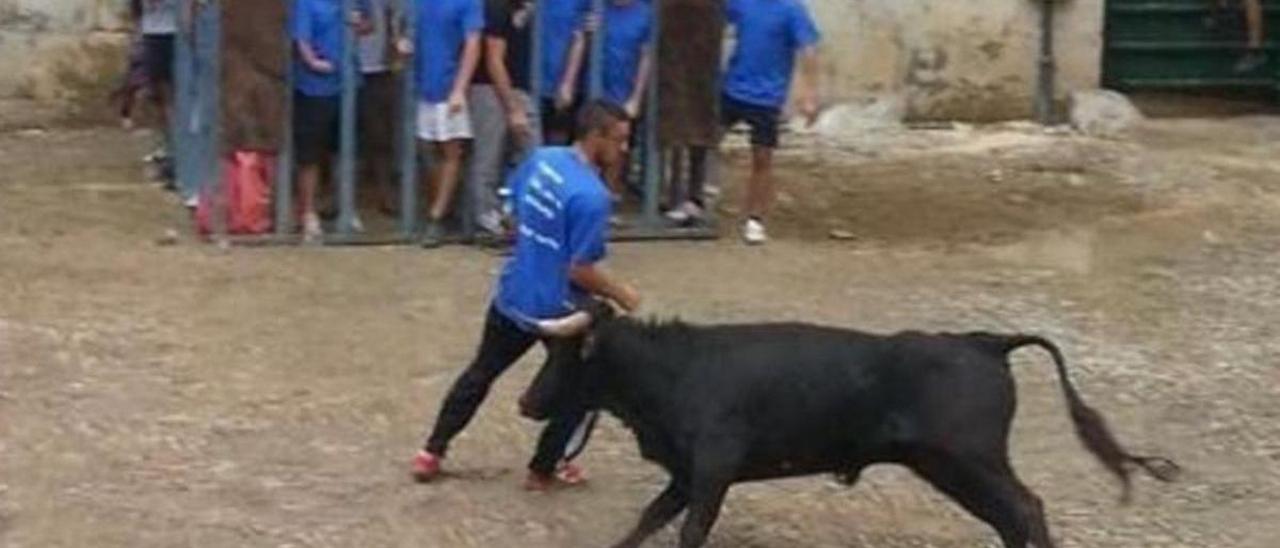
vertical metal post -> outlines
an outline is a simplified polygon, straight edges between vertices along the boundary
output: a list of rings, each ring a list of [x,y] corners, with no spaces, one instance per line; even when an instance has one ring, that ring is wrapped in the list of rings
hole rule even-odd
[[[402,34],[409,42],[414,44],[414,55],[405,62],[402,72],[402,84],[400,105],[401,117],[399,145],[400,183],[401,198],[400,211],[400,228],[403,238],[410,239],[414,237],[417,229],[417,191],[419,183],[417,155],[417,125],[416,56],[423,54],[416,48],[417,14],[417,0],[400,0],[401,13],[403,28]]]
[[[170,152],[173,158],[177,185],[184,201],[199,195],[199,184],[191,168],[192,148],[194,144],[189,131],[193,108],[192,99],[192,92],[194,88],[193,53],[194,22],[193,0],[184,0],[181,9],[182,15],[175,41],[174,64],[174,111],[171,123],[172,143],[173,147]]]
[[[212,231],[216,239],[223,240],[227,233],[227,192],[221,176],[220,108],[221,84],[221,17],[220,0],[208,0],[196,4],[195,40],[197,100],[197,117],[194,121],[199,130],[201,144],[197,160],[199,180],[212,200]]]
[[[337,174],[338,178],[339,215],[337,223],[337,232],[341,235],[350,235],[353,231],[353,222],[355,217],[356,133],[356,95],[357,91],[356,56],[358,45],[355,29],[351,18],[356,9],[356,0],[342,0],[343,34],[343,55],[339,61],[342,80],[339,159]]]
[[[651,7],[653,14],[651,72],[648,83],[645,114],[644,167],[644,199],[642,223],[649,228],[660,225],[659,208],[659,195],[662,189],[664,176],[662,152],[658,129],[658,116],[660,96],[659,90],[660,70],[658,42],[661,35],[661,2],[652,2]]]
[[[286,51],[285,58],[284,85],[281,91],[284,95],[284,110],[282,123],[283,131],[277,158],[274,197],[276,234],[283,237],[293,232],[296,218],[293,213],[294,161],[293,119],[294,115],[294,57],[296,47],[287,28],[282,30],[286,35]]]
[[[1053,123],[1053,107],[1056,66],[1054,56],[1054,40],[1053,36],[1055,0],[1042,0],[1040,4],[1041,8],[1041,33],[1040,50],[1038,64],[1038,81],[1034,107],[1034,114],[1039,123],[1046,125]]]
[[[606,7],[605,0],[592,0],[592,12],[597,21],[597,26],[590,38],[589,72],[588,76],[589,80],[588,97],[593,100],[601,97],[603,93],[603,70],[605,35],[606,31],[605,24],[605,11]]]

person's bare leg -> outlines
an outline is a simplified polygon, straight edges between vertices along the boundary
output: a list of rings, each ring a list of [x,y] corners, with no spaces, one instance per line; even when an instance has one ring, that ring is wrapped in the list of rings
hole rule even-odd
[[[440,222],[448,213],[452,204],[459,179],[465,147],[465,140],[452,140],[440,144],[440,167],[435,194],[429,214],[431,222]]]
[[[1263,47],[1264,31],[1264,20],[1261,0],[1243,0],[1243,6],[1246,20],[1248,39],[1248,45],[1251,50],[1259,50]]]
[[[775,192],[772,171],[772,163],[773,149],[768,147],[756,146],[752,148],[752,167],[744,210],[748,217],[762,220],[767,213],[774,199]]]
[[[318,164],[299,165],[298,174],[298,188],[299,194],[298,205],[303,217],[304,236],[309,239],[320,236],[319,229],[320,225],[316,205],[316,196],[322,167]]]

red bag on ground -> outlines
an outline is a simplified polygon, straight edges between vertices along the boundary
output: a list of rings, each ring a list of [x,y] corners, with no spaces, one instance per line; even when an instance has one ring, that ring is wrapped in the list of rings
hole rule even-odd
[[[274,155],[263,152],[242,150],[234,152],[222,159],[222,188],[225,192],[226,226],[227,234],[246,235],[264,234],[272,230],[272,210],[271,203],[275,160]],[[197,230],[203,237],[213,233],[214,194],[207,190],[201,192],[195,215]]]

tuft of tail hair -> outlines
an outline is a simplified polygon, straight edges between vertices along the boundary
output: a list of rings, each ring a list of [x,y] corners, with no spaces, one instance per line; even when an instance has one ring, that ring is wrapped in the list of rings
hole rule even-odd
[[[1122,484],[1121,504],[1128,504],[1132,497],[1132,472],[1136,467],[1161,482],[1175,482],[1182,472],[1181,467],[1171,460],[1160,456],[1133,455],[1123,447],[1112,433],[1105,419],[1098,411],[1086,404],[1072,382],[1061,350],[1052,342],[1042,337],[1031,335],[999,335],[987,333],[971,333],[966,335],[1006,355],[1014,350],[1028,346],[1040,347],[1051,355],[1055,363],[1060,383],[1077,436],[1088,451],[1096,457]]]

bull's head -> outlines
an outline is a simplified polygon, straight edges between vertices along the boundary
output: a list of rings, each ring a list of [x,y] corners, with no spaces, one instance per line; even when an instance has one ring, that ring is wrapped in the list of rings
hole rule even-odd
[[[519,400],[521,414],[532,419],[542,421],[558,414],[591,406],[589,392],[594,382],[589,373],[592,352],[594,348],[594,331],[597,326],[615,317],[616,313],[612,306],[602,301],[593,301],[589,306],[565,318],[540,322],[539,329],[543,336],[549,339],[547,358],[534,380]]]

